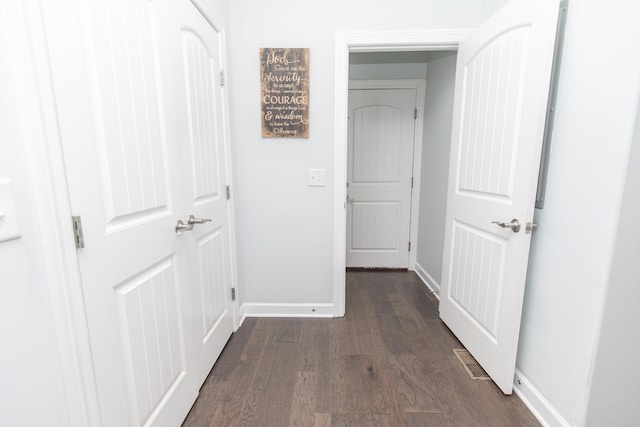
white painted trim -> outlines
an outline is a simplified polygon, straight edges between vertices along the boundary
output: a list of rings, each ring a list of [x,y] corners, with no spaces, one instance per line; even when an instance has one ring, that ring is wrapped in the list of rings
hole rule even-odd
[[[341,39],[344,43],[350,52],[380,52],[413,51],[457,50],[459,44],[466,36],[470,31],[467,29],[446,29],[442,30],[420,30],[406,31],[402,30],[394,31],[338,31],[336,34],[336,40]]]
[[[347,150],[349,66],[349,52],[456,50],[459,44],[469,32],[468,30],[425,30],[423,31],[337,31],[335,38],[335,108],[334,161],[334,179],[333,282],[334,316],[343,316],[345,311],[346,273],[346,187],[340,183],[347,183]]]
[[[0,15],[7,33],[14,36],[7,39],[18,95],[18,108],[34,185],[38,223],[41,239],[50,301],[63,380],[63,386],[70,425],[75,426],[100,425],[99,407],[96,393],[92,359],[83,298],[80,275],[70,218],[71,213],[54,96],[40,1],[27,2],[7,2]]]
[[[247,317],[245,304],[242,304],[239,309],[239,321],[238,328],[241,327]]]
[[[421,161],[422,156],[424,113],[426,86],[426,79],[400,79],[396,80],[349,80],[349,89],[355,90],[362,89],[416,89],[416,101],[417,115],[414,126],[414,144],[412,164],[414,184],[411,194],[410,225],[410,232],[409,241],[412,242],[412,249],[408,254],[408,270],[414,270],[416,263],[418,229],[420,193]]]
[[[425,284],[439,301],[440,298],[439,294],[440,292],[440,285],[433,278],[420,264],[416,263],[415,267],[415,271],[418,276]]]
[[[548,427],[570,427],[571,425],[568,421],[564,419],[560,413],[547,401],[539,390],[516,368],[514,380],[514,390],[516,394],[523,402],[543,426]]]
[[[329,318],[334,317],[334,304],[328,303],[319,303],[315,304],[303,303],[244,303],[240,310],[246,317],[297,317],[320,318]]]

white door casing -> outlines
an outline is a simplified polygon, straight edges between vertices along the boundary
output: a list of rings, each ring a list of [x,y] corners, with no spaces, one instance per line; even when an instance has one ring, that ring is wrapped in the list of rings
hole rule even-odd
[[[347,234],[347,267],[378,267],[407,268],[409,260],[409,250],[413,164],[416,100],[416,89],[355,89],[349,91],[349,116]]]
[[[443,265],[440,316],[505,394],[511,394],[512,388],[531,234],[525,231],[526,224],[533,221],[537,179],[544,128],[559,3],[553,0],[535,2],[514,0],[469,35],[459,46],[457,65]],[[497,226],[493,221],[509,223],[516,218],[522,226],[519,232]]]
[[[174,7],[190,8],[193,14],[172,9],[168,3],[111,1],[80,3],[70,1],[43,6],[53,81],[72,212],[82,215],[86,246],[78,255],[101,421],[105,425],[179,425],[197,396],[203,373],[210,369],[223,331],[230,334],[226,303],[223,310],[204,310],[193,283],[202,283],[202,271],[222,280],[205,279],[209,290],[228,285],[230,253],[213,261],[211,251],[196,261],[196,242],[228,225],[228,221],[212,204],[190,205],[191,171],[186,165],[191,158],[188,132],[192,127],[183,111],[187,109],[185,71],[195,69],[182,59],[183,29],[194,29],[197,35],[205,22],[188,1]],[[175,236],[176,219],[186,220],[189,213],[220,218],[216,224],[197,225],[198,234]],[[214,313],[218,315],[206,334],[199,334],[198,321]],[[227,155],[222,148],[219,159],[205,158],[211,168]],[[203,110],[193,113],[204,120],[216,112]],[[203,84],[210,76],[201,73],[195,80]],[[219,103],[219,92],[212,91],[211,100]],[[212,172],[225,180],[225,170]],[[225,273],[217,274],[219,264],[224,264]],[[200,183],[214,181],[212,174]],[[213,51],[210,61],[220,60]],[[206,195],[213,203],[210,186]],[[222,250],[228,250],[228,244],[222,243]],[[210,31],[203,38],[212,39]]]

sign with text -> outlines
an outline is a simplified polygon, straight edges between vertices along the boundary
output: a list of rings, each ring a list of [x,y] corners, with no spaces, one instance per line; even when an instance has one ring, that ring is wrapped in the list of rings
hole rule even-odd
[[[261,94],[262,138],[309,138],[309,48],[260,48]]]

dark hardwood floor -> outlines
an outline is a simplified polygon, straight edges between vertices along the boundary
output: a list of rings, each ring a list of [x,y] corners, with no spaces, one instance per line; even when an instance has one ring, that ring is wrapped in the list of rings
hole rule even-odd
[[[534,426],[540,425],[516,395],[506,396],[490,381],[471,380],[451,349],[463,347],[438,318],[437,301],[413,272],[365,272],[347,272],[347,313],[342,319],[247,318],[241,328],[233,335],[202,388],[199,396],[183,426]]]

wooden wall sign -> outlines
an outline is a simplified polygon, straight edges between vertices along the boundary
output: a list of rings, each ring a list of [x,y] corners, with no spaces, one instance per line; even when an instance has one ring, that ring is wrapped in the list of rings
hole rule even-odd
[[[260,48],[262,138],[309,138],[309,48]]]

